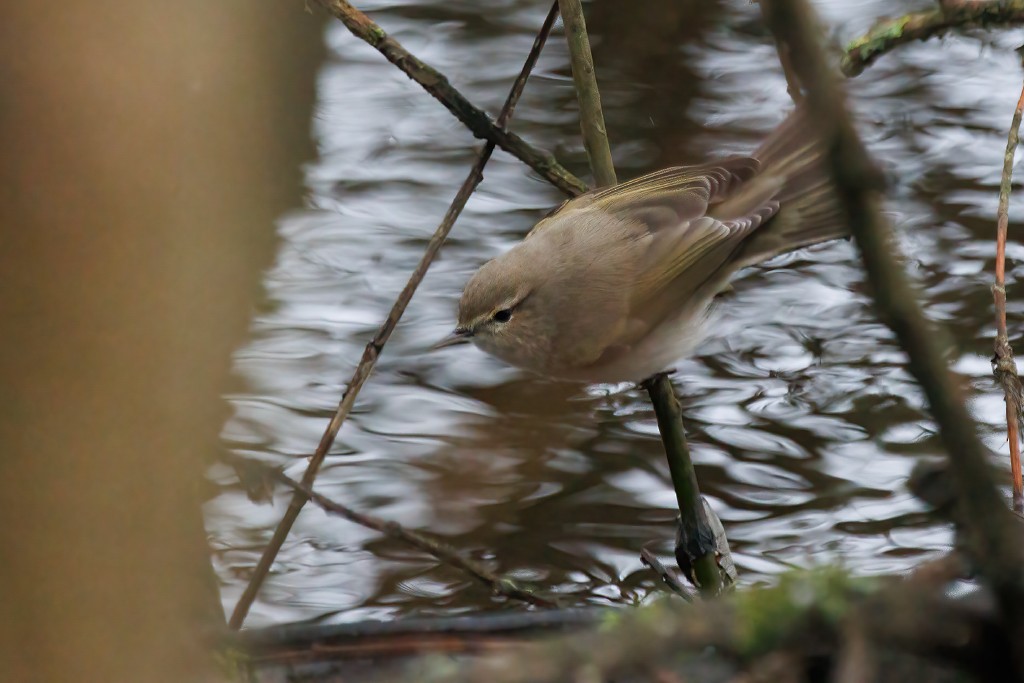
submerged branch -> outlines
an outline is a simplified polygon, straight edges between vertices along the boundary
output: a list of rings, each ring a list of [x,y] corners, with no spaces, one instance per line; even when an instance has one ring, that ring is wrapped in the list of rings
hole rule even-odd
[[[366,346],[363,354],[301,480],[302,487],[310,488],[342,425],[354,406],[356,397],[372,371],[383,348],[396,327],[408,304],[472,193],[483,178],[483,170],[495,147],[495,142],[489,141],[481,151],[475,163],[428,244],[423,256],[374,337]],[[240,628],[279,551],[307,500],[306,495],[300,490],[295,493],[284,516],[275,530],[229,620],[232,629]],[[511,116],[525,83],[537,60],[557,16],[557,5],[553,5],[547,16],[519,75],[513,85],[499,115],[498,124],[504,128]]]
[[[989,2],[974,0],[945,0],[935,9],[907,14],[897,18],[881,20],[869,32],[850,42],[847,46],[840,65],[844,74],[852,77],[860,74],[879,57],[897,47],[915,41],[922,41],[944,35],[951,30],[959,28],[986,28],[1024,24],[1024,0],[994,0]]]
[[[807,89],[806,107],[821,129],[831,173],[852,234],[859,248],[879,315],[894,332],[909,360],[909,370],[923,389],[931,412],[938,425],[950,466],[957,505],[960,511],[962,540],[984,580],[991,585],[999,601],[1005,627],[1014,642],[1024,636],[1024,591],[1021,546],[987,463],[988,452],[977,435],[974,422],[967,410],[962,392],[949,369],[942,350],[895,255],[891,229],[878,206],[881,176],[861,143],[844,104],[844,98],[817,36],[816,22],[806,0],[762,0],[770,9],[768,15],[771,31],[790,46],[800,79]],[[1017,657],[1017,676],[1024,672],[1024,657]]]
[[[481,564],[467,558],[449,545],[404,527],[397,523],[359,512],[317,493],[308,487],[275,470],[272,477],[313,502],[327,512],[344,518],[361,526],[378,531],[384,536],[410,545],[431,555],[443,563],[463,571],[491,588],[493,593],[549,609],[558,605],[553,601],[521,586],[513,580],[496,574]]]
[[[477,137],[492,142],[522,161],[544,178],[571,197],[587,191],[586,184],[569,172],[549,153],[534,147],[514,133],[508,131],[499,123],[491,120],[486,113],[472,104],[464,95],[451,85],[447,77],[413,55],[367,16],[345,0],[319,0],[320,4],[331,14],[338,19],[356,36],[375,48],[389,61],[438,100]]]
[[[1022,90],[1012,118],[1005,152],[1000,186],[997,216],[997,241],[994,285],[993,290],[996,313],[997,331],[994,345],[993,374],[1004,391],[1008,440],[1011,464],[1013,500],[1013,508],[1019,512],[1024,511],[1024,486],[1022,480],[1020,453],[1020,438],[1024,421],[1022,413],[1024,398],[1013,352],[1008,339],[1006,311],[1005,264],[1009,200],[1012,184],[1012,173],[1015,153],[1019,140],[1019,131],[1024,110],[1024,90]]]

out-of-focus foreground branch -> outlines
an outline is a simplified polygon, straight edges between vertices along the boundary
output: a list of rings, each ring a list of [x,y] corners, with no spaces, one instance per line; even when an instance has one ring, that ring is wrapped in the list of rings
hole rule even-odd
[[[0,318],[6,322],[0,340],[0,442],[3,446],[0,482],[0,679],[6,683],[207,682],[220,680],[209,636],[225,622],[201,510],[208,456],[221,450],[232,353],[246,338],[262,273],[274,257],[276,220],[302,201],[302,165],[316,154],[309,138],[317,68],[323,62],[322,25],[294,3],[188,0],[176,3],[68,0],[58,7],[6,2],[0,12],[0,188]]]
[[[881,318],[895,333],[909,360],[909,370],[923,389],[947,452],[957,506],[960,512],[962,541],[982,576],[996,594],[1008,633],[1016,640],[1024,634],[1024,588],[1020,537],[1011,526],[1011,513],[1006,509],[987,463],[988,452],[977,435],[975,423],[967,410],[962,392],[949,369],[938,342],[897,259],[891,230],[878,205],[881,177],[859,139],[845,106],[845,99],[818,39],[816,21],[805,0],[763,0],[770,28],[777,37],[791,48],[797,73],[807,92],[806,104],[827,143],[830,169],[851,231],[860,250],[873,297]],[[1017,674],[1024,672],[1023,660],[1017,662]]]

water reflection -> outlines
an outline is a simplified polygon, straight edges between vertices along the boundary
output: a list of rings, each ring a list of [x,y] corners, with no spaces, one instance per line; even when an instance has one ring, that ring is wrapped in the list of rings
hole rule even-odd
[[[404,524],[433,531],[506,572],[589,602],[637,601],[652,590],[655,580],[641,567],[637,552],[647,541],[671,538],[674,500],[650,408],[640,391],[621,387],[582,388],[530,378],[470,348],[430,354],[425,347],[449,330],[460,285],[481,262],[514,244],[561,197],[509,156],[497,152],[478,191],[405,316],[317,482],[320,491]],[[929,521],[902,485],[917,459],[940,452],[934,430],[890,333],[872,314],[853,246],[842,242],[795,253],[743,273],[722,307],[721,329],[675,375],[703,489],[726,524],[743,583],[762,582],[789,566],[838,560],[863,573],[900,572],[949,544],[949,532]],[[224,437],[237,452],[290,461],[290,474],[300,474],[328,419],[364,346],[408,276],[473,158],[473,139],[443,108],[336,23],[325,36],[332,55],[320,72],[318,114],[312,123],[320,157],[308,170],[309,208],[281,217],[278,263],[265,277],[266,303],[254,318],[251,342],[236,355],[239,386]],[[946,326],[948,351],[972,388],[973,407],[992,449],[1004,452],[1001,400],[989,377],[993,221],[1003,144],[1020,79],[1013,36],[995,34],[912,46],[881,61],[850,86],[865,136],[893,179],[889,209],[914,278],[925,290],[928,313]],[[751,149],[790,105],[772,46],[747,2],[662,2],[642,13],[631,2],[594,1],[590,21],[615,157],[624,179],[670,163]],[[448,567],[311,508],[298,521],[250,618],[250,625],[309,618],[352,619],[494,608],[486,591]],[[510,1],[486,3],[364,3],[379,22],[414,53],[441,69],[474,101],[496,112],[547,9],[546,3]],[[514,129],[585,173],[564,43],[550,42],[517,112]],[[232,606],[283,508],[251,505],[225,472],[223,492],[207,508],[226,604]],[[890,2],[846,3],[817,2],[844,40],[894,8]],[[1014,243],[1008,249],[1010,335],[1019,336],[1024,293],[1018,284],[1024,250]]]

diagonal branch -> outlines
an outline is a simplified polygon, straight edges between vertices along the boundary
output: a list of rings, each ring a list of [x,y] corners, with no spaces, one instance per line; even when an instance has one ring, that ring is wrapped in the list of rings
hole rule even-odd
[[[522,161],[544,178],[570,197],[587,191],[586,185],[558,163],[550,153],[537,149],[514,133],[507,131],[500,121],[496,122],[453,87],[445,76],[413,55],[367,16],[345,0],[319,0],[320,4],[331,14],[338,19],[356,36],[375,48],[390,62],[437,99],[465,125],[476,137],[492,142]]]
[[[495,142],[489,141],[481,151],[475,163],[430,241],[422,258],[373,339],[366,346],[364,352],[301,480],[301,485],[307,488],[311,486],[342,425],[353,408],[357,395],[372,371],[380,354],[424,276],[470,196],[482,179],[483,170],[495,147]],[[240,628],[278,553],[307,500],[307,496],[298,490],[294,495],[285,514],[260,558],[249,582],[234,609],[229,622],[231,629]],[[504,128],[512,114],[525,83],[537,60],[557,16],[557,3],[550,10],[519,75],[514,83],[499,115],[498,124]]]
[[[270,469],[271,476],[297,493],[310,500],[327,512],[344,518],[356,524],[379,532],[386,537],[408,544],[431,555],[442,562],[463,571],[491,588],[494,593],[549,609],[557,606],[554,601],[521,586],[513,580],[494,573],[484,566],[467,558],[450,546],[413,530],[407,529],[396,522],[382,519],[372,515],[362,513],[313,491],[308,487],[288,477],[276,469]]]
[[[1005,628],[1016,643],[1024,636],[1024,586],[1021,574],[1022,556],[1019,538],[1011,526],[1011,515],[1001,502],[999,492],[987,462],[988,452],[981,442],[958,385],[948,367],[942,350],[895,255],[891,228],[878,207],[878,191],[882,186],[881,174],[870,159],[853,126],[843,95],[819,41],[816,20],[806,0],[761,0],[769,8],[768,23],[777,40],[785,42],[792,50],[794,66],[807,90],[806,104],[813,120],[821,127],[829,168],[851,232],[859,248],[879,315],[894,332],[909,360],[909,369],[923,390],[945,446],[962,523],[961,536],[984,580],[992,587],[998,599]],[[1016,676],[1024,672],[1024,659],[1018,651]]]

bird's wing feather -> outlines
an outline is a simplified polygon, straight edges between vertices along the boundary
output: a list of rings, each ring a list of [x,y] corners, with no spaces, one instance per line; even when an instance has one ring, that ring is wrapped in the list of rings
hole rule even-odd
[[[733,191],[737,185],[753,177],[759,167],[759,161],[750,157],[732,157],[710,164],[667,168],[618,185],[597,191],[587,202],[615,213],[625,210],[629,211],[649,205],[658,205],[675,207],[681,219],[693,219],[705,214],[708,204],[719,201]]]
[[[721,219],[708,216],[708,211],[739,191],[758,171],[759,163],[751,157],[732,157],[712,164],[669,168],[608,188],[593,191],[567,202],[535,227],[529,237],[547,233],[544,238],[551,238],[568,221],[585,236],[600,226],[620,225],[615,231],[619,239],[632,243],[637,255],[631,274],[624,283],[624,305],[629,322],[621,329],[610,327],[600,337],[602,343],[630,344],[639,340],[674,311],[679,311],[701,287],[721,273],[743,240],[776,212],[779,204],[767,197],[745,215]],[[592,286],[599,281],[592,273],[582,278]]]
[[[554,224],[554,219],[563,217],[568,213],[588,208],[600,208],[617,215],[639,211],[648,213],[647,219],[667,218],[666,227],[676,226],[683,221],[696,219],[704,215],[709,205],[720,202],[740,185],[754,176],[759,168],[759,162],[754,158],[736,156],[709,164],[666,168],[611,187],[592,190],[563,203],[537,223],[527,236],[532,237]],[[651,227],[657,229],[659,221],[653,221]]]
[[[639,322],[638,333],[646,325],[655,325],[691,298],[697,290],[723,272],[744,239],[771,217],[779,209],[770,192],[742,215],[723,219],[707,216],[709,209],[737,194],[758,171],[758,161],[747,157],[735,157],[708,165],[668,169],[594,194],[593,204],[621,216],[628,216],[643,223],[648,236],[646,248],[631,289],[631,311]]]

